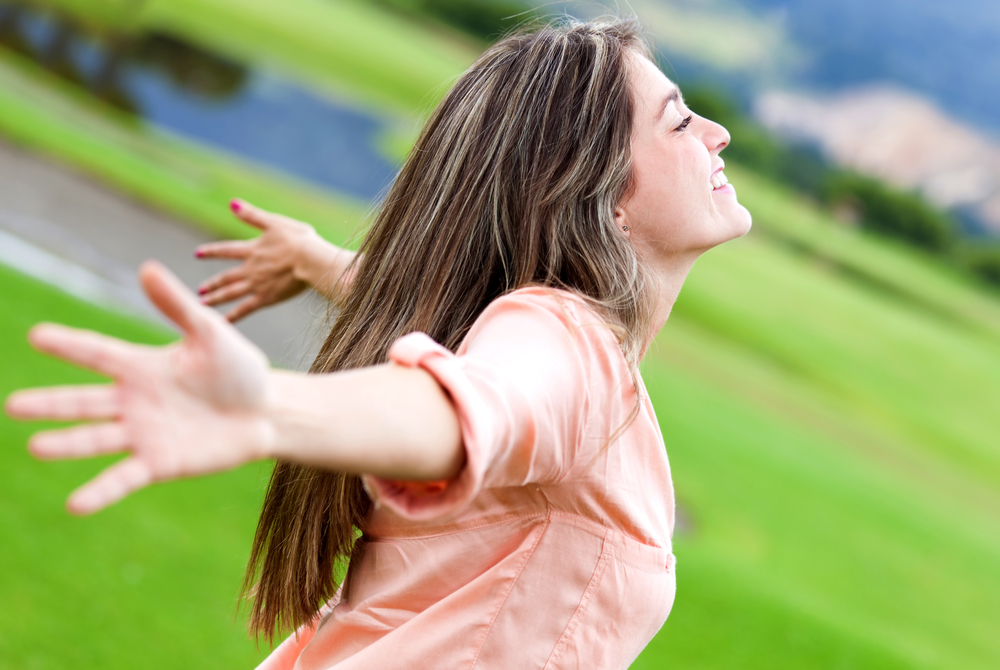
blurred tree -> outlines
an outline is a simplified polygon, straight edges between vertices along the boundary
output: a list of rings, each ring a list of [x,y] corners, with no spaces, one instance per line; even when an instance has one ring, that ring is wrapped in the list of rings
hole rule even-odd
[[[846,205],[857,212],[860,224],[866,228],[888,235],[900,238],[931,251],[946,252],[953,248],[957,235],[957,225],[952,217],[930,204],[919,194],[895,189],[876,179],[850,172],[832,172],[825,181],[822,195],[825,202],[834,207]]]
[[[122,110],[141,116],[142,111],[129,89],[128,70],[136,66],[159,72],[168,78],[174,87],[205,99],[220,100],[234,96],[243,88],[249,76],[246,67],[169,35],[154,33],[135,34],[128,32],[93,31],[69,15],[28,4],[2,4],[0,8],[0,45],[30,58],[58,76],[87,90],[95,97]],[[35,44],[25,36],[29,23],[44,18],[52,27],[51,36],[41,44]],[[99,66],[87,76],[77,60],[80,52],[73,47],[87,44],[100,60]],[[131,11],[137,11],[145,0],[131,0]]]
[[[13,5],[0,4],[0,45],[23,55],[32,55],[30,44],[23,35],[20,20],[23,8]]]
[[[974,274],[992,284],[1000,286],[1000,244],[993,243],[985,246],[981,244],[967,246],[963,249],[962,256],[966,267]]]
[[[84,86],[97,98],[124,111],[140,116],[142,112],[141,108],[131,95],[125,90],[122,84],[122,70],[127,61],[128,43],[116,41],[105,44],[102,50],[103,61],[95,76]]]
[[[130,62],[163,72],[171,81],[175,87],[209,99],[226,99],[236,94],[242,89],[248,78],[248,70],[243,66],[168,35],[152,33],[133,43],[127,56]]]

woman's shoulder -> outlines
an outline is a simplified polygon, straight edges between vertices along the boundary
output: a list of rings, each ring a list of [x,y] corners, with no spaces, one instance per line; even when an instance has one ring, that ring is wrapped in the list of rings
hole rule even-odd
[[[524,319],[542,319],[549,320],[552,316],[566,327],[574,329],[586,325],[605,325],[605,321],[585,298],[578,294],[568,290],[545,286],[529,285],[509,292],[491,301],[478,318],[477,323],[490,321],[503,314],[518,313]]]
[[[620,351],[620,344],[613,327],[583,296],[568,290],[545,286],[532,285],[519,288],[494,299],[478,317],[466,339],[473,339],[485,329],[502,324],[507,329],[517,328],[518,324],[541,326],[553,331],[568,332],[574,341],[586,341],[591,347],[610,348]]]

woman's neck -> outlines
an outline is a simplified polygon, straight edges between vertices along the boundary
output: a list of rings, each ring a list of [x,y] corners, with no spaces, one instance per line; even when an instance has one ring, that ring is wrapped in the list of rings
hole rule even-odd
[[[650,324],[650,332],[645,350],[663,327],[669,317],[686,278],[700,254],[690,253],[677,255],[657,260],[658,262],[649,264],[656,286],[656,298]]]

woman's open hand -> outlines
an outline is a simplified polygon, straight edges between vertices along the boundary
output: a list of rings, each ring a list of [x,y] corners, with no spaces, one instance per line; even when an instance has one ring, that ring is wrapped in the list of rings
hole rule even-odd
[[[206,305],[216,305],[243,298],[226,316],[231,321],[235,321],[259,309],[291,298],[310,286],[330,300],[340,299],[351,282],[344,276],[355,257],[355,253],[327,242],[310,225],[285,216],[263,210],[241,200],[232,200],[231,209],[241,220],[261,230],[262,234],[253,240],[213,242],[199,246],[195,252],[197,257],[242,260],[240,265],[214,275],[198,288]]]
[[[225,317],[234,322],[259,309],[291,298],[305,290],[309,285],[298,269],[307,253],[307,246],[323,243],[312,226],[290,218],[263,210],[243,201],[233,200],[230,207],[239,219],[262,231],[261,235],[251,240],[220,241],[199,246],[194,253],[200,258],[236,259],[242,261],[240,265],[216,274],[198,287],[206,305],[216,305],[243,298]]]
[[[183,331],[182,341],[162,347],[136,345],[88,331],[47,324],[36,326],[28,337],[36,349],[113,378],[113,384],[59,387],[19,391],[7,400],[7,413],[18,418],[92,422],[80,426],[37,433],[29,442],[30,452],[42,459],[78,458],[123,452],[130,454],[72,494],[67,504],[71,513],[86,514],[100,510],[140,488],[154,482],[224,470],[266,456],[272,435],[262,412],[271,392],[267,357],[220,316],[204,306],[162,265],[148,261],[139,272],[143,286],[153,303]]]

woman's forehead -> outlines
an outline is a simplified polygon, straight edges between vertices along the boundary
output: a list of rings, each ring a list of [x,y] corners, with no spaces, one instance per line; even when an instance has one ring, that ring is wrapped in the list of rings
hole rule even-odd
[[[632,86],[636,97],[637,111],[649,117],[657,119],[663,116],[665,110],[676,109],[682,100],[679,89],[654,63],[644,56],[636,54],[632,57],[634,66],[631,70]]]

